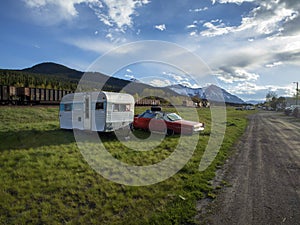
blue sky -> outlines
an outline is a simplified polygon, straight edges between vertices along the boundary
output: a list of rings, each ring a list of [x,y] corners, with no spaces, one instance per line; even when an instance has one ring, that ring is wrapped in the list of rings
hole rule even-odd
[[[1,28],[0,43],[1,50],[0,61],[0,68],[13,69],[20,69],[29,67],[42,62],[56,62],[83,71],[88,70],[103,54],[130,43],[152,40],[173,43],[199,57],[209,69],[210,75],[222,87],[245,100],[264,99],[268,91],[275,91],[278,95],[289,96],[294,95],[296,86],[292,83],[300,80],[300,2],[293,0],[269,0],[265,1],[251,0],[166,0],[162,1],[156,0],[2,0],[0,4],[0,24]],[[131,64],[118,70],[116,74],[108,74],[127,79],[134,78],[154,85],[161,86],[180,83],[194,87],[207,85],[209,80],[201,76],[201,71],[194,70],[190,77],[179,68],[161,63],[140,62]],[[177,62],[182,64],[184,60],[179,57]],[[99,72],[106,72],[104,68],[98,68]],[[115,64],[114,60],[106,63]],[[198,82],[192,82],[194,77]],[[144,51],[145,56],[149,53]]]

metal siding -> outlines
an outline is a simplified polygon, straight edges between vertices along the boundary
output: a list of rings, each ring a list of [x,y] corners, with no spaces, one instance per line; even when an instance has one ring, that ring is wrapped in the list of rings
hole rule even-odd
[[[40,100],[45,100],[45,89],[40,89]]]
[[[34,88],[30,88],[30,101],[34,101],[35,99],[35,89]]]
[[[61,101],[62,97],[62,90],[58,90],[58,101]]]
[[[50,90],[49,89],[45,89],[45,100],[48,101],[50,100]]]
[[[58,101],[58,90],[54,90],[53,100],[56,101]]]
[[[99,110],[95,110],[91,111],[95,113],[92,113],[92,130],[95,131],[104,131],[106,122],[106,117],[105,112],[99,112]]]
[[[49,100],[52,101],[53,101],[53,89],[50,89],[49,92]]]
[[[12,86],[9,86],[9,95],[12,96],[16,96],[17,92],[16,94],[16,87]]]

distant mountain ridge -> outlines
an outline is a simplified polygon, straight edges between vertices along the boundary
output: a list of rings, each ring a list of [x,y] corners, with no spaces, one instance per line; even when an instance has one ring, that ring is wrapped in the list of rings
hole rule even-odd
[[[58,76],[62,75],[72,79],[80,79],[84,73],[85,72],[78,71],[74,69],[72,69],[63,65],[51,62],[45,62],[33,66],[29,68],[22,69],[21,71],[31,73],[39,74],[58,75]]]
[[[43,79],[55,79],[59,81],[66,82],[70,82],[78,84],[84,74],[88,74],[87,78],[91,80],[91,88],[97,87],[101,87],[101,90],[108,91],[119,92],[123,90],[133,95],[137,93],[141,93],[145,90],[151,90],[162,91],[168,96],[179,96],[179,94],[168,88],[160,87],[154,87],[136,80],[131,81],[109,76],[98,72],[84,72],[69,68],[63,65],[51,62],[45,62],[20,70],[1,70],[5,73],[10,72],[14,74],[19,74],[21,76],[32,74],[39,77],[43,77]],[[10,83],[5,85],[11,85]]]
[[[206,99],[210,100],[219,101],[219,102],[224,100],[226,103],[241,104],[246,104],[243,100],[238,97],[215,85],[210,85],[206,87],[200,88],[192,88],[179,84],[177,85],[168,86],[170,89],[182,95],[189,96],[191,97],[196,96],[202,99]]]
[[[200,88],[192,88],[179,84],[166,87],[154,87],[136,80],[126,80],[114,77],[111,77],[101,73],[95,72],[84,72],[69,68],[63,65],[51,62],[44,62],[25,69],[19,70],[4,70],[9,71],[24,73],[29,74],[35,74],[35,76],[40,76],[53,79],[53,77],[59,81],[60,80],[64,82],[71,82],[77,84],[85,73],[89,74],[93,79],[98,81],[95,83],[105,84],[102,90],[119,92],[119,91],[123,90],[131,94],[141,93],[145,90],[157,90],[162,91],[168,96],[187,96],[192,97],[196,96],[202,99],[205,99],[217,101],[221,101],[225,100],[226,103],[241,104],[246,104],[243,100],[236,96],[231,94],[225,90],[220,88],[215,85],[211,85],[206,87]]]

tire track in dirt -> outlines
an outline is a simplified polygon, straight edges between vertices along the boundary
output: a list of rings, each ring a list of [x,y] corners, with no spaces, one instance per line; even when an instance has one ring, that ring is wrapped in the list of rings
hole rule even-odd
[[[229,161],[226,167],[224,180],[231,185],[222,190],[216,199],[208,207],[206,215],[199,215],[201,224],[250,224],[300,224],[300,122],[284,116],[280,113],[272,112],[260,112],[251,116],[249,124],[244,135],[236,147],[236,153]]]

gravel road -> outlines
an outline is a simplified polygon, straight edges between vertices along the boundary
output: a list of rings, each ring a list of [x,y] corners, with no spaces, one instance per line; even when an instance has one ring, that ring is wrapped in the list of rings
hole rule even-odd
[[[199,217],[200,222],[204,224],[257,225],[267,225],[288,224],[293,225],[300,224],[300,120],[295,118],[284,116],[283,113],[271,112],[260,112],[251,116],[249,125],[244,135],[236,147],[236,152],[225,166],[223,179],[230,184],[221,190],[216,199],[206,207],[206,209]]]

